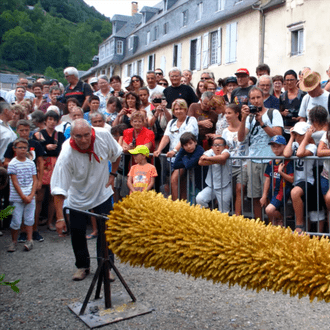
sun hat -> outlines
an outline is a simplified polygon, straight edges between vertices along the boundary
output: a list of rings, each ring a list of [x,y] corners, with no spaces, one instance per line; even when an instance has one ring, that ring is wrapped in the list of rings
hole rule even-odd
[[[313,90],[320,84],[321,80],[321,76],[319,73],[312,71],[307,71],[304,75],[302,79],[299,84],[299,86],[302,91],[309,92]]]

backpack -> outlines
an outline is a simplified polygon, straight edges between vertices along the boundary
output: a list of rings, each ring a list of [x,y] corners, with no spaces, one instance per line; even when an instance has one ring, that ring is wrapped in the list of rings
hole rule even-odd
[[[173,125],[177,120],[177,118],[173,119],[172,118],[170,125],[170,129]],[[188,123],[190,118],[191,117],[187,116],[186,121],[186,126]]]

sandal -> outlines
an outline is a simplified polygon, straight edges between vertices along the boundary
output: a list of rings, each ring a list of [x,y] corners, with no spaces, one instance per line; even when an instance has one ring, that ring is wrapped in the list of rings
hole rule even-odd
[[[52,223],[48,225],[48,230],[52,231],[56,231],[56,228]]]
[[[306,229],[305,225],[296,225],[295,228],[294,232],[297,232],[299,236],[304,234],[306,230]],[[297,229],[300,229],[300,231],[295,230]]]
[[[86,235],[86,239],[89,240],[96,238],[97,238],[98,235],[97,235],[89,234],[91,235]]]

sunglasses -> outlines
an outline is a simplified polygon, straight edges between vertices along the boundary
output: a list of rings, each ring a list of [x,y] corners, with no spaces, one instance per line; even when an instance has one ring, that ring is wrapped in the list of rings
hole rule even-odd
[[[131,81],[133,82],[139,82],[139,80],[138,79],[134,79],[134,80]]]
[[[163,73],[159,72],[155,72],[156,75],[163,75]]]
[[[159,83],[159,85],[166,86],[167,88],[168,84],[166,83]]]

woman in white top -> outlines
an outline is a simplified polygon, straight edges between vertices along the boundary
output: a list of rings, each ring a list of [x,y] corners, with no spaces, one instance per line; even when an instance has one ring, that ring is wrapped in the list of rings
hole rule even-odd
[[[224,129],[222,136],[226,141],[228,146],[231,157],[244,156],[247,154],[248,146],[247,138],[245,141],[241,142],[238,141],[238,132],[240,125],[240,116],[241,118],[240,106],[235,104],[231,104],[226,106],[225,113],[225,117],[227,122],[229,126]],[[247,168],[246,161],[241,161],[233,158],[232,163],[232,180],[233,186],[236,181],[236,187],[233,187],[233,191],[235,189],[236,193],[235,208],[235,215],[242,215],[242,192],[244,191],[247,180]]]
[[[168,157],[170,161],[171,167],[175,159],[176,154],[178,153],[181,147],[180,138],[182,134],[186,132],[190,132],[198,138],[198,124],[196,118],[187,116],[188,106],[185,100],[181,99],[176,99],[172,104],[172,113],[176,118],[169,121],[167,125],[166,129],[157,149],[154,153],[154,157],[158,157],[164,148],[169,144],[169,152],[167,152],[166,157]],[[178,198],[178,182],[179,172],[175,170],[171,178],[172,194],[172,199],[175,200]],[[184,187],[184,184],[181,184],[181,187]],[[180,197],[183,198],[182,194]],[[172,173],[172,167],[171,170]]]

